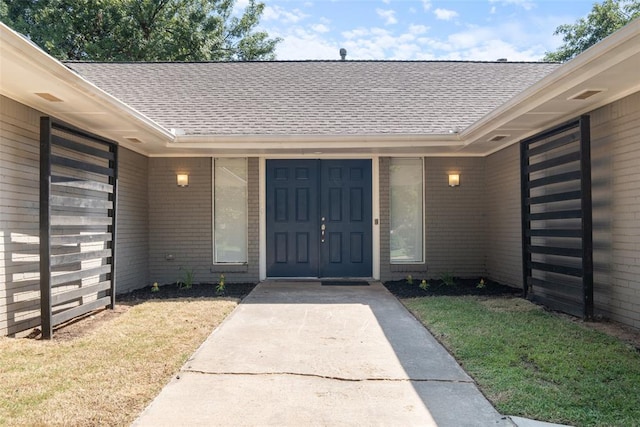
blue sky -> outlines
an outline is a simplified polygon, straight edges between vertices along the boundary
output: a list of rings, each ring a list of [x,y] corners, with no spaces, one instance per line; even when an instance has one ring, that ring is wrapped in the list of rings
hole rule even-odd
[[[348,50],[347,60],[494,60],[504,57],[511,61],[537,61],[548,51],[553,50],[561,44],[561,38],[552,34],[558,25],[572,23],[589,13],[595,0],[460,0],[448,1],[426,0],[261,0],[267,5],[259,26],[273,36],[284,39],[277,49],[277,60],[338,59],[341,46]],[[236,8],[247,4],[247,0],[237,0]]]

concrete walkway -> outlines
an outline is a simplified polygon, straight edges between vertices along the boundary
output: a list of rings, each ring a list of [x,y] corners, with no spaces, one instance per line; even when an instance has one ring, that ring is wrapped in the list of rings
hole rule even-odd
[[[498,414],[456,362],[417,320],[379,283],[372,282],[370,286],[323,286],[317,282],[265,282],[260,284],[212,334],[133,425],[140,426],[211,426],[215,425],[330,426],[377,425],[392,426],[514,426],[511,420]]]

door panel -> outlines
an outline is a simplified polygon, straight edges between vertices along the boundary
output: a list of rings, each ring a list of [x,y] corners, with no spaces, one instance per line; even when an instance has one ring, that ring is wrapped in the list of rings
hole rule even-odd
[[[297,232],[296,235],[296,263],[309,263],[309,247],[310,233],[304,232]]]
[[[342,252],[343,248],[342,241],[342,233],[336,232],[328,232],[328,242],[325,241],[323,246],[325,249],[328,248],[329,257],[329,263],[342,263]]]
[[[325,224],[325,233],[330,239],[320,244],[320,277],[370,277],[372,273],[372,225],[371,164],[371,160],[321,160],[320,210],[321,224]]]
[[[362,263],[364,259],[364,237],[363,233],[353,232],[350,235],[350,254],[352,263]]]
[[[318,229],[318,199],[317,194],[319,171],[318,160],[268,160],[266,169],[267,177],[266,207],[267,227],[267,275],[273,277],[318,277],[318,246],[319,242]]]
[[[267,177],[266,205],[267,231],[267,276],[272,277],[370,277],[372,272],[371,235],[371,160],[268,160],[266,169]],[[324,238],[320,230],[323,224],[325,228]]]
[[[309,221],[310,217],[309,207],[310,193],[310,188],[296,188],[296,198],[295,196],[296,204],[296,220],[299,222],[305,222]]]

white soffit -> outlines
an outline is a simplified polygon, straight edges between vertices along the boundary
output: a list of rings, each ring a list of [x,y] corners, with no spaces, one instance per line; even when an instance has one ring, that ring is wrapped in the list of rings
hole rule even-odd
[[[640,90],[640,20],[636,20],[560,67],[537,83],[492,112],[462,132],[461,136],[466,145],[458,154],[482,154],[487,155],[558,124],[594,110]],[[594,94],[583,99],[574,99],[586,91]],[[510,136],[499,141],[491,141],[495,135],[506,135]]]
[[[87,81],[47,54],[38,47],[0,22],[0,94],[70,124],[114,141],[143,154],[149,154],[154,151],[154,146],[162,149],[165,143],[172,140],[172,134],[142,114]],[[142,143],[133,143],[125,137],[135,137]]]

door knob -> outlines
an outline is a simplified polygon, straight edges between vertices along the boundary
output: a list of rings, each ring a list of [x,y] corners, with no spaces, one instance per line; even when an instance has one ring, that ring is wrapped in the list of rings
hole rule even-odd
[[[321,243],[324,243],[325,241],[325,232],[326,228],[325,224],[322,224],[321,227]]]

